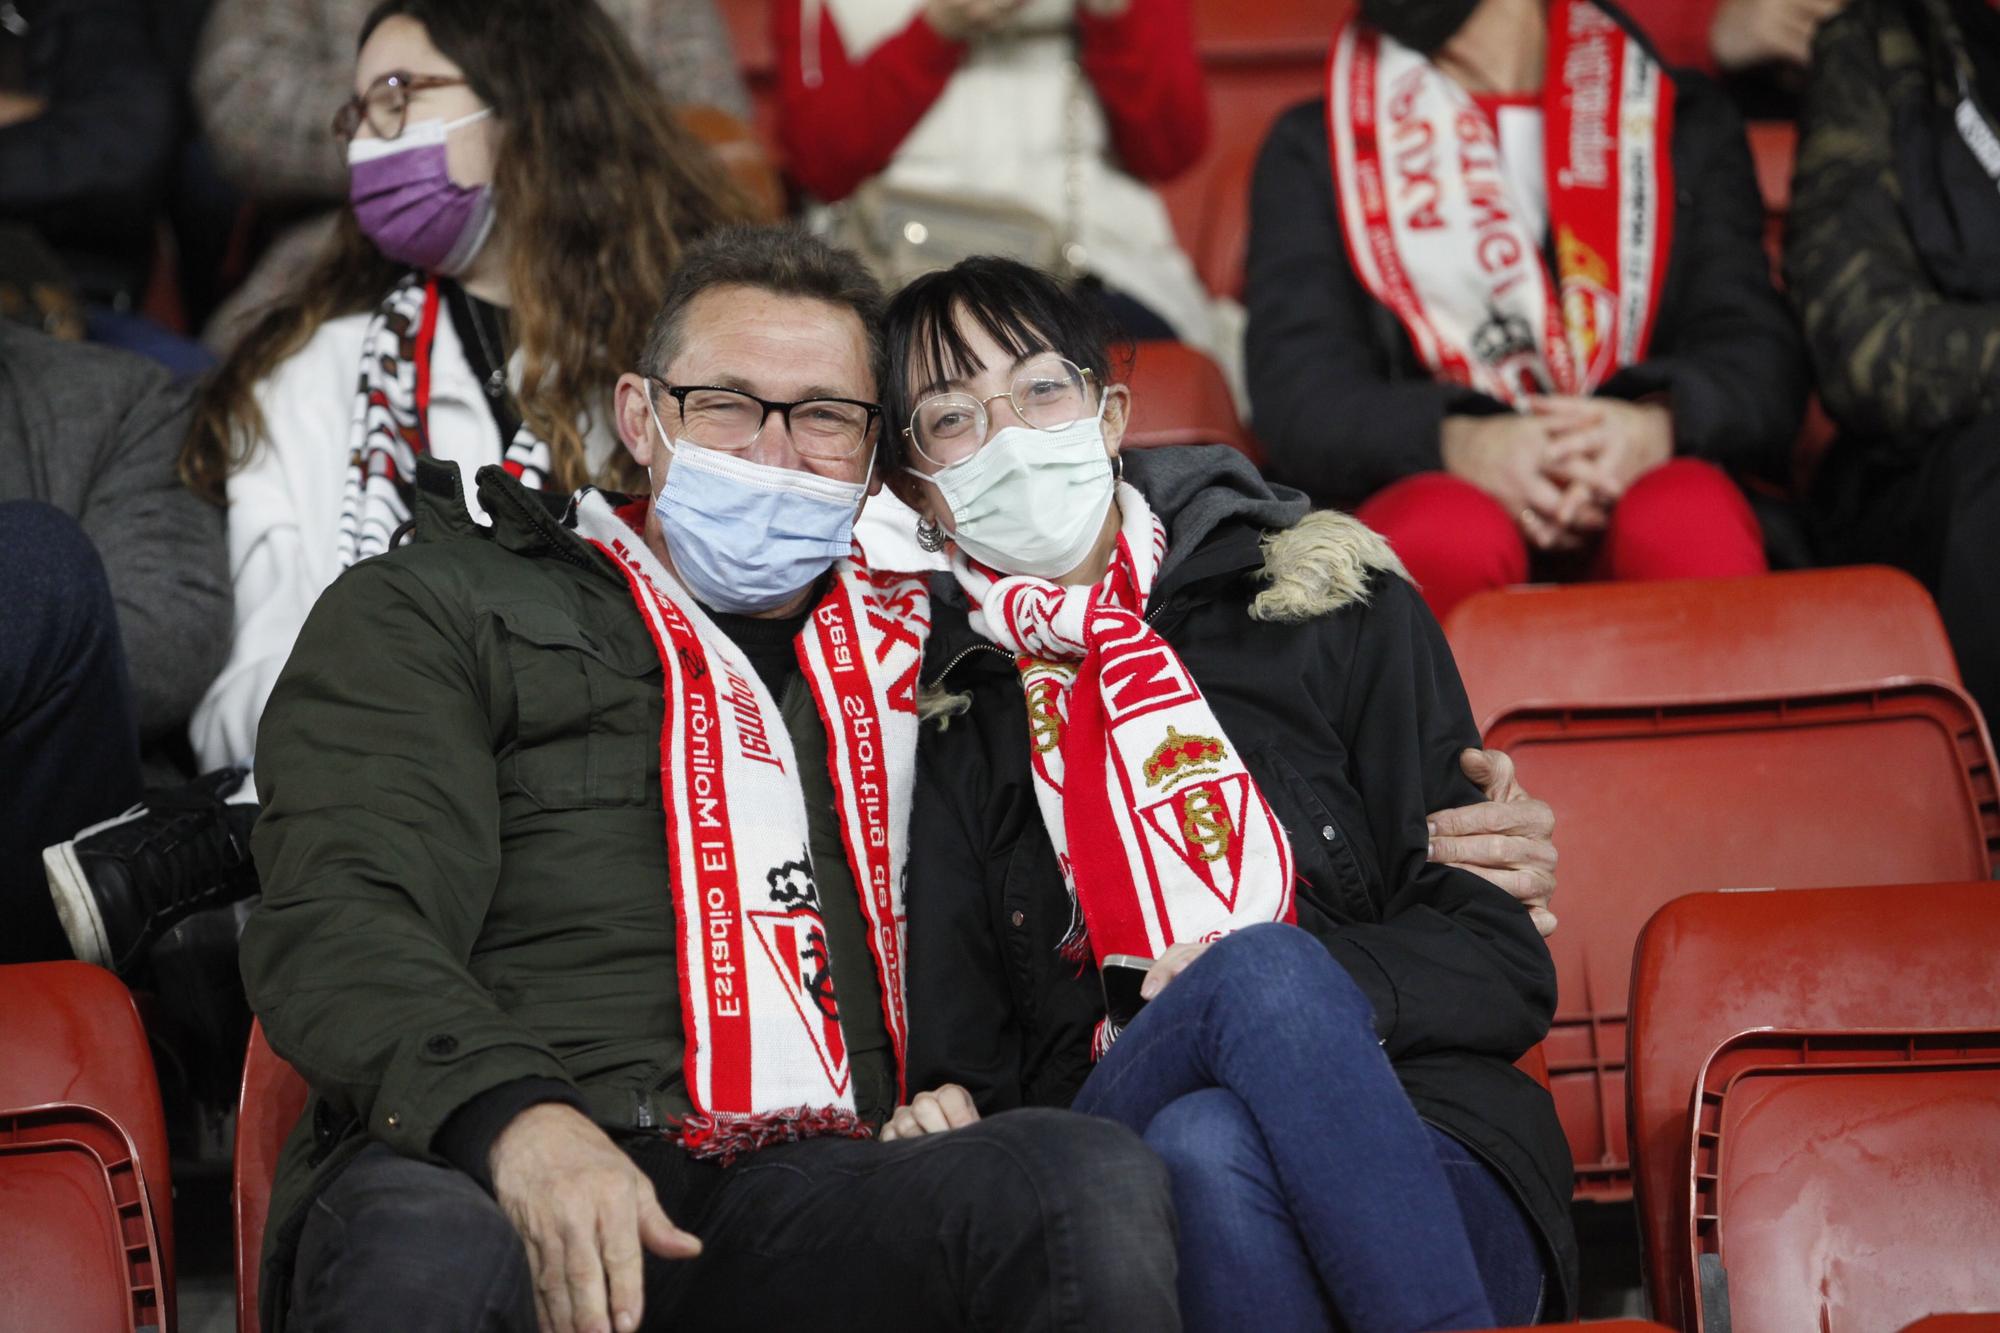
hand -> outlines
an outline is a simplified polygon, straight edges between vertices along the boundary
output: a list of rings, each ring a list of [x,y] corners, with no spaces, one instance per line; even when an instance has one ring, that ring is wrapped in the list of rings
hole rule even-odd
[[[1813,38],[1819,23],[1839,12],[1848,0],[1724,0],[1717,9],[1709,31],[1710,50],[1721,70],[1733,72],[1776,61],[1803,68],[1809,64]]]
[[[5,128],[37,119],[46,112],[48,103],[45,98],[20,92],[0,91],[0,128]]]
[[[1582,487],[1597,505],[1608,511],[1639,477],[1670,460],[1673,452],[1673,425],[1670,410],[1665,405],[1606,398],[1550,397],[1530,398],[1529,410],[1549,428],[1550,446],[1543,466],[1550,477],[1569,488]]]
[[[516,1116],[495,1140],[489,1156],[495,1197],[523,1239],[534,1276],[539,1325],[543,1333],[630,1333],[638,1328],[643,1311],[643,1250],[665,1259],[691,1259],[701,1253],[701,1241],[674,1226],[660,1206],[651,1182],[596,1124],[570,1106],[552,1103],[534,1106]]]
[[[939,35],[951,41],[964,42],[982,35],[996,27],[1020,7],[1024,0],[925,0],[923,12],[928,23]]]
[[[1589,517],[1583,502],[1589,496],[1568,497],[1562,485],[1548,474],[1545,465],[1552,443],[1547,423],[1531,415],[1506,413],[1481,417],[1446,417],[1441,436],[1441,452],[1445,469],[1490,493],[1514,520],[1532,546],[1542,550],[1569,550],[1581,545]]]
[[[919,1092],[908,1105],[898,1106],[879,1134],[880,1141],[887,1142],[946,1132],[976,1123],[980,1115],[969,1094],[962,1086],[947,1083],[934,1090]]]
[[[1466,749],[1461,756],[1461,769],[1486,795],[1486,803],[1437,811],[1429,818],[1430,860],[1455,866],[1487,879],[1526,905],[1538,930],[1545,939],[1555,931],[1558,920],[1548,908],[1556,886],[1557,852],[1552,840],[1555,820],[1550,805],[1530,797],[1517,781],[1511,757],[1498,750]]]
[[[1182,972],[1210,947],[1212,941],[1178,943],[1169,947],[1148,969],[1141,985],[1140,994],[1143,1000],[1149,1001],[1155,998],[1167,984]]]

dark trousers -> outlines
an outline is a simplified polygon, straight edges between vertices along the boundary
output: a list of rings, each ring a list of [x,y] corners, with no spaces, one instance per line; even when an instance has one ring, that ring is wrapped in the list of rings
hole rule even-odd
[[[1527,1324],[1539,1316],[1544,1269],[1535,1229],[1500,1178],[1462,1145],[1421,1121],[1377,1041],[1369,1000],[1320,943],[1298,927],[1272,923],[1237,931],[1214,944],[1145,1008],[1093,1070],[1073,1106],[1133,1127],[1167,1164],[1181,1224],[1181,1309],[1189,1330],[1349,1330],[1353,1333],[1405,1333]]]
[[[1065,1112],[1023,1109],[956,1132],[890,1143],[825,1138],[768,1148],[725,1168],[693,1160],[661,1138],[632,1138],[624,1146],[654,1181],[668,1215],[703,1239],[704,1253],[691,1263],[647,1259],[645,1328],[684,1330],[854,1329],[1177,1330],[1173,1215],[1165,1172],[1134,1134],[1116,1125]],[[533,1330],[535,1323],[529,1271],[520,1240],[494,1201],[461,1172],[408,1159],[378,1144],[366,1149],[315,1202],[300,1239],[290,1318],[301,1330]]]
[[[1826,558],[1838,562],[1878,562],[1896,565],[1914,574],[1932,590],[1968,689],[1992,727],[2000,724],[2000,598],[1994,587],[2000,572],[2000,415],[1991,415],[1942,435],[1911,461],[1868,458],[1843,444],[1825,464],[1817,489],[1818,541]]]
[[[0,503],[0,566],[6,570],[6,595],[0,597],[0,915],[0,964],[71,957],[45,883],[39,854],[43,846],[69,838],[81,828],[119,812],[138,798],[141,783],[137,734],[113,603],[97,551],[77,523],[57,508],[31,500]]]

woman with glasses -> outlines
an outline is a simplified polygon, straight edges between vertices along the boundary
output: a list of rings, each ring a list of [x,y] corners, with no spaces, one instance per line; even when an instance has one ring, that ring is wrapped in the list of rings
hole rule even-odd
[[[1482,876],[1432,858],[1426,812],[1481,799],[1459,768],[1477,733],[1441,631],[1383,541],[1348,516],[1317,512],[1221,446],[1121,452],[1131,393],[1107,372],[1106,332],[1091,310],[1046,275],[1007,261],[979,259],[913,282],[890,306],[890,426],[905,431],[893,483],[922,517],[923,539],[953,555],[926,653],[922,710],[939,721],[922,740],[908,892],[912,1087],[963,1084],[975,1105],[921,1096],[889,1124],[890,1136],[942,1131],[1019,1104],[1070,1105],[1137,1130],[1169,1166],[1180,1225],[1180,1297],[1188,1328],[1329,1328],[1375,1333],[1527,1323],[1571,1307],[1570,1158],[1548,1093],[1512,1064],[1548,1031],[1555,969],[1527,909]]]
[[[333,245],[251,329],[206,389],[182,462],[190,484],[229,504],[229,540],[238,619],[230,660],[193,718],[193,744],[205,768],[248,761],[264,701],[316,596],[347,565],[387,549],[410,514],[408,493],[416,458],[426,453],[457,463],[465,475],[496,462],[531,485],[566,493],[619,465],[608,396],[620,370],[634,359],[684,241],[745,211],[712,158],[679,127],[616,27],[592,0],[384,0],[361,27],[351,98],[333,111],[332,130],[349,160],[349,195]]]

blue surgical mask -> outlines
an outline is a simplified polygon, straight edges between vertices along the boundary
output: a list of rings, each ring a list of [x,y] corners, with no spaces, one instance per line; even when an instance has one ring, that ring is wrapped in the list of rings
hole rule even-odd
[[[851,553],[853,523],[866,493],[866,483],[840,481],[805,471],[772,467],[686,441],[670,440],[649,400],[649,409],[673,460],[654,506],[675,572],[703,606],[728,614],[756,614],[774,609],[811,586],[835,561]]]

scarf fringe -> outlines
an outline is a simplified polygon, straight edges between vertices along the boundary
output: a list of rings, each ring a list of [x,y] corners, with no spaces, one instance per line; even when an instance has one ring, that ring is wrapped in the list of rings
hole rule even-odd
[[[690,1114],[680,1119],[673,1128],[673,1139],[695,1159],[718,1159],[724,1167],[740,1157],[775,1144],[824,1137],[869,1138],[874,1132],[855,1112],[836,1107],[801,1106],[751,1114]]]

